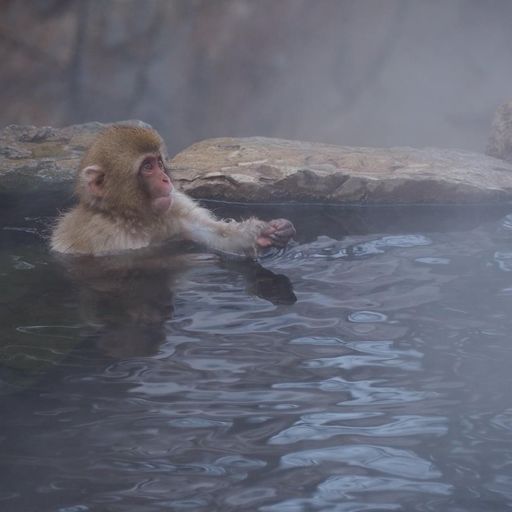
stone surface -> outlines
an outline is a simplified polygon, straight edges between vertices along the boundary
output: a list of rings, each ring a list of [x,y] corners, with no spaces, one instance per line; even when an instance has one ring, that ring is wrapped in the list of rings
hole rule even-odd
[[[77,166],[84,151],[89,145],[97,133],[107,125],[94,122],[79,125],[75,125],[62,128],[10,125],[0,131],[0,192],[11,192],[15,193],[32,192],[41,189],[50,189],[55,186],[64,186],[68,184],[71,190]],[[139,121],[126,121],[126,123],[143,124]]]
[[[313,143],[263,138],[253,138],[226,138],[206,140],[193,145],[174,157],[171,162],[174,179],[184,191],[193,196],[232,201],[289,201],[369,204],[459,203],[511,201],[512,197],[512,164],[482,154],[446,149],[379,148],[345,147]]]
[[[171,159],[170,165],[176,185],[193,197],[244,202],[314,202],[348,204],[392,204],[506,202],[512,201],[512,165],[502,160],[481,154],[448,149],[376,148],[348,147],[256,137],[210,139],[194,144]],[[0,131],[0,193],[18,193],[67,187],[71,190],[76,167],[83,152],[95,135],[105,126],[96,122],[59,129],[48,127],[10,126]]]
[[[11,125],[0,131],[0,192],[18,192],[32,191],[42,186],[49,186],[66,182],[72,183],[75,170],[81,155],[94,136],[102,126],[100,123],[90,123],[83,125],[72,126],[61,129],[46,127],[22,126]]]

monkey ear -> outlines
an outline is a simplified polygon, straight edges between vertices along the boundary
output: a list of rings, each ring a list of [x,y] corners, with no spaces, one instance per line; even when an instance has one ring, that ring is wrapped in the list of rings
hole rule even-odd
[[[81,175],[83,180],[87,188],[91,194],[95,197],[103,197],[104,193],[104,183],[105,173],[99,165],[90,165],[81,170]]]

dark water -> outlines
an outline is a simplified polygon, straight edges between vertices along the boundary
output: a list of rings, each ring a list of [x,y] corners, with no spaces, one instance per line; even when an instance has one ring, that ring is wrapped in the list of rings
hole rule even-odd
[[[57,262],[47,252],[44,237],[49,219],[46,211],[26,202],[23,208],[4,201],[0,234],[0,391],[0,510],[20,512],[231,511],[291,512],[308,511],[512,511],[512,216],[507,209],[417,208],[343,209],[316,207],[259,212],[292,217],[299,229],[298,242],[285,253],[270,255],[260,263],[222,262],[199,254],[182,256],[185,249],[171,246],[156,252],[98,262]]]

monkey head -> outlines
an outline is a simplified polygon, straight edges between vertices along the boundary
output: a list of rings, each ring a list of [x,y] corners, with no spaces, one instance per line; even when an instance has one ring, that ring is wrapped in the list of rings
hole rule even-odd
[[[143,127],[124,125],[117,125],[108,128],[101,133],[83,157],[79,167],[76,191],[81,203],[93,209],[125,216],[132,214],[138,219],[151,218],[165,213],[171,207],[173,186],[165,166],[166,152],[164,142],[155,130]]]

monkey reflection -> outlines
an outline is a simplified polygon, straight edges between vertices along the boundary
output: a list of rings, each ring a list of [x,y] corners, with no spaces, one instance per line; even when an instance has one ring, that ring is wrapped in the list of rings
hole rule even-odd
[[[249,294],[257,296],[270,302],[276,305],[291,305],[295,303],[297,299],[293,291],[292,285],[288,277],[282,274],[276,274],[252,260],[233,260],[221,261],[221,266],[226,269],[235,271],[243,275],[246,282],[246,289]]]
[[[62,261],[72,280],[79,285],[81,313],[85,322],[96,329],[96,344],[100,350],[113,357],[141,356],[155,354],[166,337],[165,323],[173,318],[175,289],[179,280],[186,279],[186,272],[198,265],[219,266],[227,271],[239,273],[245,279],[247,292],[276,304],[292,305],[296,300],[291,283],[286,276],[273,273],[252,260],[239,260],[231,261],[221,260],[216,256],[193,253],[180,253],[163,246],[157,250],[137,251],[121,255],[97,258],[93,257],[64,257]]]

